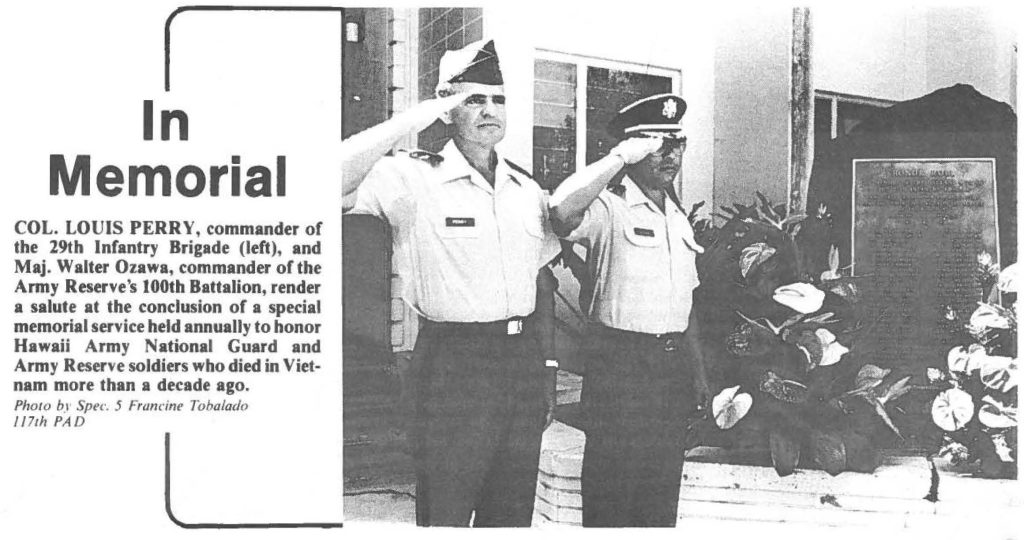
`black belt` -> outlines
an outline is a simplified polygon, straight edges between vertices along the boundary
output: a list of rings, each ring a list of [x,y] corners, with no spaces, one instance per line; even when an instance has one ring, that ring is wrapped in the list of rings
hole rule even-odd
[[[420,319],[420,329],[435,328],[439,330],[447,330],[471,332],[479,334],[498,335],[504,335],[511,336],[523,334],[526,317],[512,317],[512,318],[488,322],[448,322],[434,321],[423,318]]]
[[[660,346],[667,352],[672,352],[677,350],[681,346],[685,332],[673,332],[657,334],[652,334],[618,329],[609,327],[599,324],[593,324],[590,328],[599,333],[604,334],[617,339],[626,339],[649,346]]]

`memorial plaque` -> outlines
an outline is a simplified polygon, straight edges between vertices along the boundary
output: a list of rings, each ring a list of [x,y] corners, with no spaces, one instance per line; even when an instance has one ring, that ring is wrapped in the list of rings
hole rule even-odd
[[[944,365],[947,352],[956,342],[952,332],[958,325],[946,317],[954,311],[963,325],[983,298],[979,272],[979,255],[987,253],[995,264],[999,261],[994,159],[950,159],[894,160],[853,160],[852,242],[853,275],[862,277],[868,318],[879,321],[859,346],[868,361],[886,367],[897,367],[923,373],[923,367]]]

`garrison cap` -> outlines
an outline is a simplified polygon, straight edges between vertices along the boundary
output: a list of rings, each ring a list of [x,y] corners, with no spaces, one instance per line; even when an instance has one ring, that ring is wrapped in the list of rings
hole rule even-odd
[[[680,97],[673,94],[659,94],[640,99],[626,106],[617,113],[610,122],[607,130],[610,135],[620,140],[646,132],[655,132],[668,137],[679,137],[682,129],[680,122],[687,108],[686,102]]]
[[[461,49],[446,51],[439,62],[439,84],[452,83],[476,83],[488,85],[499,85],[504,84],[493,40],[482,40],[469,44]]]

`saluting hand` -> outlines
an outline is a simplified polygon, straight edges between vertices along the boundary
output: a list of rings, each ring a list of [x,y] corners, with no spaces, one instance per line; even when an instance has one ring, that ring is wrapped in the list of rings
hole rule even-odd
[[[426,100],[415,105],[400,115],[398,115],[394,118],[401,118],[408,125],[410,130],[414,130],[419,131],[426,128],[436,120],[443,114],[451,110],[468,98],[470,94],[463,92],[442,97]]]
[[[611,150],[610,154],[617,155],[628,165],[637,163],[649,155],[660,149],[662,142],[661,138],[651,137],[634,137],[622,141]]]
[[[441,98],[426,100],[398,114],[386,121],[347,138],[341,144],[340,151],[342,170],[342,197],[346,198],[358,188],[376,162],[388,152],[399,140],[410,132],[424,129],[440,117],[464,101],[470,94],[459,93]],[[352,203],[343,198],[343,209],[350,208]]]

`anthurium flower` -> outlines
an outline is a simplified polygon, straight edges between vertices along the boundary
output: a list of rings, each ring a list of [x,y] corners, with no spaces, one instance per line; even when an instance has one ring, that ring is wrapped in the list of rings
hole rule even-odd
[[[823,281],[837,280],[841,277],[839,270],[839,255],[838,248],[834,245],[830,247],[829,260],[829,269],[823,272],[820,276],[820,280]]]
[[[987,356],[985,349],[982,345],[975,343],[968,346],[958,346],[951,349],[948,354],[947,361],[947,365],[950,372],[969,374],[978,369],[977,362],[980,357]]]
[[[824,301],[825,293],[819,289],[810,284],[801,282],[781,286],[774,291],[773,299],[777,302],[791,308],[798,312],[806,314],[814,313],[820,309]]]
[[[1006,438],[1006,433],[997,433],[992,436],[992,440],[995,450],[1001,461],[1008,463],[1013,462],[1015,451],[1010,446]]]
[[[1000,272],[998,280],[998,286],[999,290],[1005,293],[1017,293],[1018,291],[1020,280],[1018,263],[1014,263],[1005,268]]]
[[[978,357],[975,364],[980,373],[981,381],[989,388],[1002,392],[1008,392],[1017,386],[1017,362],[1015,358],[999,356],[986,356]]]
[[[979,302],[979,306],[970,317],[969,325],[978,328],[997,328],[1004,329],[1009,328],[1010,324],[1008,319],[1002,312],[1001,308],[984,302]]]
[[[1015,407],[1003,405],[991,396],[985,396],[982,400],[982,404],[978,412],[978,419],[984,425],[991,428],[1008,428],[1017,426]]]
[[[748,393],[738,393],[740,386],[735,386],[723,390],[712,399],[712,411],[716,425],[723,430],[729,429],[741,420],[749,411],[752,405],[752,396]]]
[[[849,349],[837,341],[836,335],[824,328],[820,328],[814,331],[822,346],[822,357],[819,366],[827,366],[835,364],[839,362],[844,354],[849,353]]]
[[[933,421],[937,426],[946,431],[957,431],[962,428],[970,421],[974,414],[974,403],[969,393],[959,389],[954,388],[943,391],[933,400],[931,412]]]

